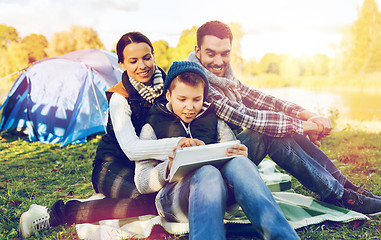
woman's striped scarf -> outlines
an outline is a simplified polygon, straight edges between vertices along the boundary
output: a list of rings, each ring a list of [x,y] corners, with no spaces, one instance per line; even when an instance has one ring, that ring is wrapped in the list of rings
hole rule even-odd
[[[153,104],[155,99],[160,96],[163,92],[163,87],[164,83],[161,71],[159,69],[156,65],[153,77],[152,85],[148,86],[130,77],[129,78],[129,82],[130,80],[131,84],[144,99]]]

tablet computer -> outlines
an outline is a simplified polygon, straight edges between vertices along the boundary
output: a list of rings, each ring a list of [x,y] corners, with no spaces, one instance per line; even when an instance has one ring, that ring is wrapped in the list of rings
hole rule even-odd
[[[175,153],[171,169],[169,175],[169,182],[179,181],[185,175],[189,172],[207,164],[216,165],[221,165],[235,156],[228,157],[226,154],[227,149],[239,143],[240,142],[237,140],[225,142],[212,144],[198,146],[181,148],[177,149]]]

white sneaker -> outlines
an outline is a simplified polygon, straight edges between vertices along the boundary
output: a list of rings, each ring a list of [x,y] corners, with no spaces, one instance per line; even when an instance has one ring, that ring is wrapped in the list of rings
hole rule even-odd
[[[44,229],[48,229],[50,227],[49,218],[50,218],[47,207],[34,204],[32,204],[27,212],[25,212],[21,215],[20,219],[19,228],[19,232],[21,232],[23,238],[24,237],[28,237],[33,233]]]

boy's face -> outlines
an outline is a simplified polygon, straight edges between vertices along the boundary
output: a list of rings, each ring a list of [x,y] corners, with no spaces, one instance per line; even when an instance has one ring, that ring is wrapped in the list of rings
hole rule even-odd
[[[197,115],[201,110],[203,103],[204,86],[201,82],[196,86],[192,86],[182,82],[177,81],[175,86],[171,92],[167,89],[166,96],[169,103],[171,103],[174,114],[180,117],[182,121],[186,123],[190,123]]]
[[[201,43],[200,49],[197,45],[195,48],[195,52],[197,57],[200,61],[203,66],[218,77],[224,77],[226,71],[230,63],[230,58],[231,46],[230,39],[228,38],[221,39],[217,37],[211,35],[207,35],[203,37],[202,45]]]

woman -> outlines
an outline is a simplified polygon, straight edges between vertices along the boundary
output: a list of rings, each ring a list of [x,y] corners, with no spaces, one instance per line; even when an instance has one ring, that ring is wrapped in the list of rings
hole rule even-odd
[[[103,194],[108,198],[86,202],[80,202],[76,200],[70,200],[65,203],[61,200],[55,202],[51,208],[32,204],[27,212],[23,213],[20,219],[19,228],[24,238],[34,232],[54,226],[65,224],[91,223],[106,219],[117,219],[157,213],[154,203],[154,195],[140,195],[134,184],[134,169],[135,165],[133,161],[150,158],[161,160],[167,159],[173,148],[177,146],[185,146],[194,145],[197,140],[182,138],[171,138],[156,140],[154,145],[151,140],[139,140],[138,136],[145,121],[145,114],[155,101],[162,101],[163,83],[166,74],[154,64],[154,51],[150,40],[144,35],[138,32],[131,32],[122,36],[118,42],[116,48],[119,64],[123,71],[122,81],[105,92],[109,102],[109,118],[107,126],[107,133],[102,138],[99,144],[93,166],[92,180],[95,191]]]

